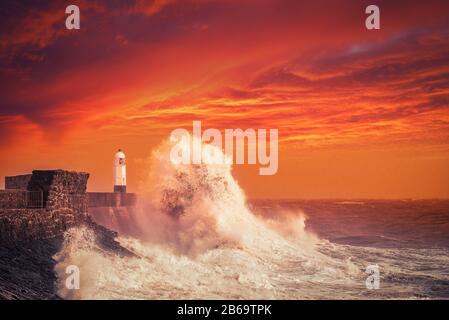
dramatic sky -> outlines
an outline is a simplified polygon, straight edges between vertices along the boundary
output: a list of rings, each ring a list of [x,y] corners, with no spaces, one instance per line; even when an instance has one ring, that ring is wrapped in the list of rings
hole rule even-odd
[[[182,127],[191,130],[192,120],[202,120],[204,127],[225,128],[278,128],[280,137],[279,170],[275,176],[258,176],[258,166],[240,166],[233,169],[234,175],[249,197],[294,198],[398,198],[449,197],[449,1],[398,1],[316,0],[310,1],[252,0],[184,0],[24,1],[2,0],[0,6],[0,176],[25,173],[38,168],[61,168],[91,172],[89,191],[110,191],[112,187],[112,156],[119,147],[126,151],[128,163],[128,183],[130,191],[138,191],[138,181],[145,172],[145,160],[159,143],[168,137],[171,130]],[[369,31],[365,29],[365,6],[376,3],[381,9],[381,30]],[[65,6],[76,3],[81,9],[81,30],[65,29]]]

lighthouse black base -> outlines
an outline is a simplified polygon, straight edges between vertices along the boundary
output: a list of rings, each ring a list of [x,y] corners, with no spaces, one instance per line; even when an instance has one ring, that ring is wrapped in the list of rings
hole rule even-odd
[[[126,185],[115,185],[114,188],[114,192],[126,193]]]

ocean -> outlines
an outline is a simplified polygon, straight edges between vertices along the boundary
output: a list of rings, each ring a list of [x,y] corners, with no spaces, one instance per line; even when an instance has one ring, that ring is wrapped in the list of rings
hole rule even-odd
[[[346,287],[329,284],[321,284],[325,289],[322,295],[315,298],[398,299],[449,299],[449,200],[286,200],[284,201],[257,201],[253,205],[254,210],[266,218],[271,216],[274,208],[282,208],[281,212],[299,210],[307,214],[306,230],[316,235],[322,240],[316,247],[317,251],[335,259],[352,261],[362,272],[367,265],[379,265],[380,285],[378,290],[367,290],[364,284]]]

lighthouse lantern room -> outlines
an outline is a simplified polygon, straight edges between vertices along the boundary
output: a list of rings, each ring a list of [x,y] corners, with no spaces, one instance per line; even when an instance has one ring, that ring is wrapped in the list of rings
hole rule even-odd
[[[114,192],[120,192],[125,193],[126,191],[126,159],[125,155],[121,149],[120,148],[116,154],[115,153],[114,160],[114,169],[113,173],[114,177]]]

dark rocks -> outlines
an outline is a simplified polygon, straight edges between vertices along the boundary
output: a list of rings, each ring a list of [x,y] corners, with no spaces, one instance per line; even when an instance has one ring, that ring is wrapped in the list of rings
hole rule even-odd
[[[117,254],[120,256],[134,256],[134,253],[122,247],[115,239],[118,235],[118,233],[102,226],[92,221],[87,221],[84,225],[88,227],[94,231],[96,237],[96,241],[99,246],[103,249],[107,251],[114,252],[112,253]]]
[[[11,242],[7,244],[3,243],[0,247],[0,299],[61,299],[57,294],[56,282],[57,278],[54,272],[54,268],[55,262],[52,257],[57,253],[63,241],[62,236],[56,238],[44,240],[24,241]]]

